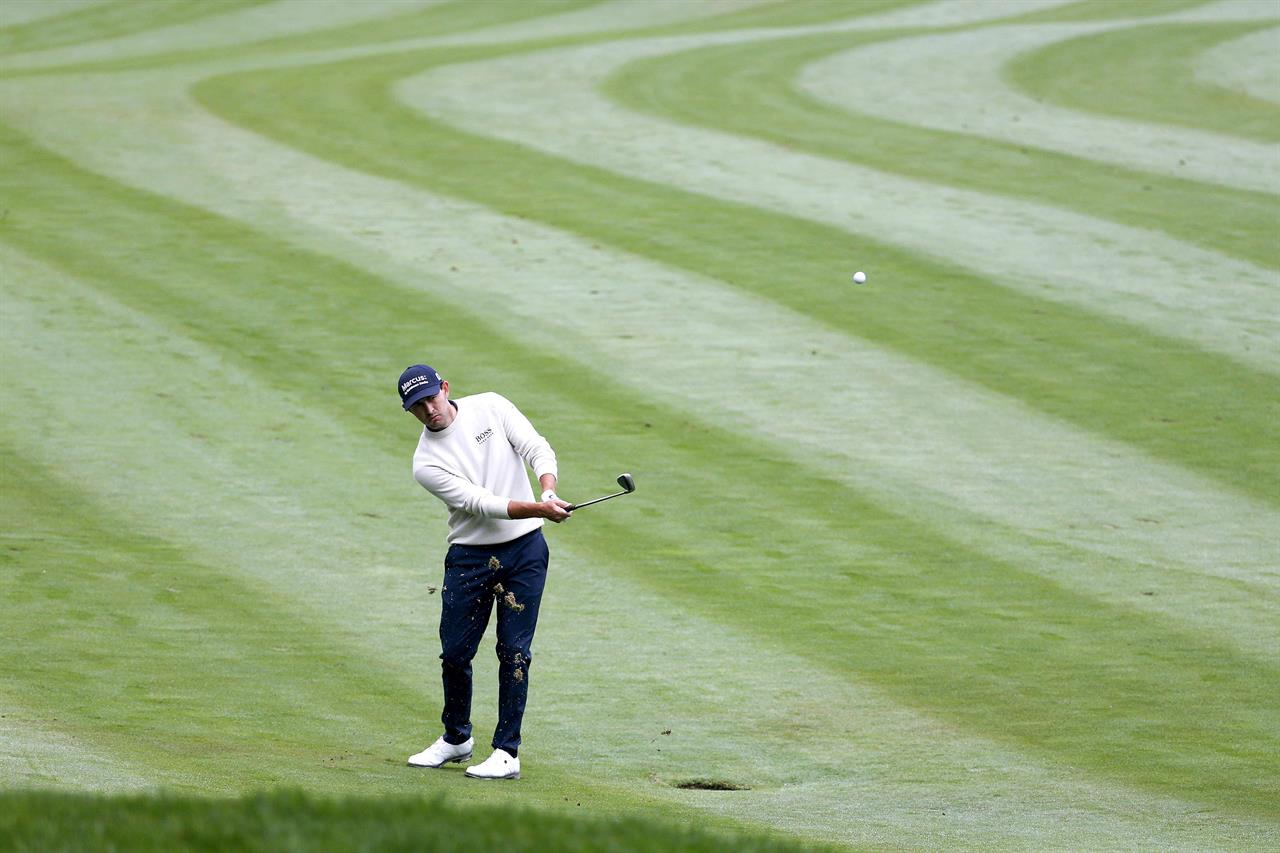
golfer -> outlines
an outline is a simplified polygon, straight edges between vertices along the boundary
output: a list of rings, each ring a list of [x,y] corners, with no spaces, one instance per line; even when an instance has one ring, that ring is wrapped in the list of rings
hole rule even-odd
[[[412,365],[400,375],[399,390],[403,407],[424,425],[413,460],[414,479],[449,507],[449,528],[440,627],[444,704],[442,718],[445,733],[426,749],[407,759],[410,766],[435,768],[472,759],[474,739],[470,720],[473,660],[495,604],[497,608],[497,654],[499,662],[498,722],[492,740],[493,752],[488,759],[465,770],[468,777],[487,779],[518,779],[521,772],[518,755],[522,719],[527,697],[532,642],[548,565],[548,549],[541,531],[545,518],[558,523],[569,518],[569,503],[556,497],[557,460],[551,447],[513,403],[495,393],[482,393],[451,401],[448,382],[428,365]],[[542,499],[535,503],[525,463],[539,479]]]

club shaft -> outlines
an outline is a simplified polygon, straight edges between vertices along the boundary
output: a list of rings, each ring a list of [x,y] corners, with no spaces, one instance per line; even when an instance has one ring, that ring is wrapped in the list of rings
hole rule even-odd
[[[622,491],[617,493],[580,503],[571,505],[568,509],[571,511],[630,493],[627,491]]]

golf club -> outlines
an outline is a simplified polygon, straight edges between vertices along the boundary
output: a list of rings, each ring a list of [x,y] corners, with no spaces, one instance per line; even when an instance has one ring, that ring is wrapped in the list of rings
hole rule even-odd
[[[618,483],[624,491],[576,504],[571,505],[566,509],[570,511],[624,495],[635,491],[635,485],[633,477],[628,473],[623,473],[616,478]]]

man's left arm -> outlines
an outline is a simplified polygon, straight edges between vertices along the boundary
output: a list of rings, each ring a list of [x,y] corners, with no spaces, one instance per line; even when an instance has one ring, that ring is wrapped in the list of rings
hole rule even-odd
[[[549,443],[533,426],[526,416],[512,403],[504,399],[503,424],[508,440],[517,453],[523,458],[538,478],[541,490],[540,502],[552,500],[563,506],[569,506],[567,502],[560,500],[555,492],[558,481],[558,466],[555,454]]]

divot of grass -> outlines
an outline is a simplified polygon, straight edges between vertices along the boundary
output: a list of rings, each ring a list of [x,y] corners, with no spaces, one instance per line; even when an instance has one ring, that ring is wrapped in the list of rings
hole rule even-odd
[[[726,791],[750,790],[751,786],[722,779],[695,778],[684,780],[675,781],[671,783],[672,787],[688,790]]]

